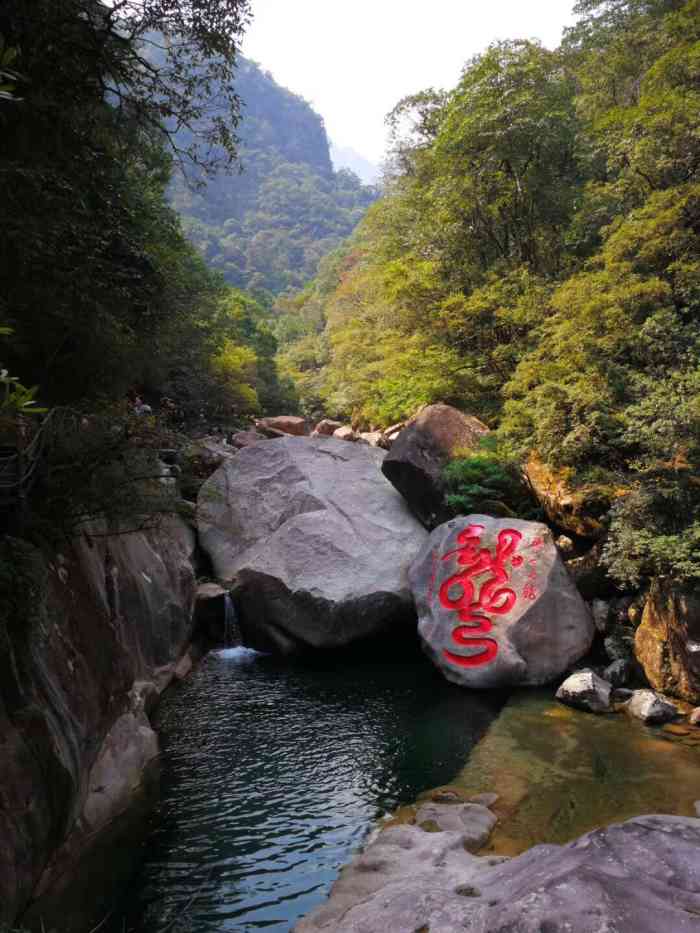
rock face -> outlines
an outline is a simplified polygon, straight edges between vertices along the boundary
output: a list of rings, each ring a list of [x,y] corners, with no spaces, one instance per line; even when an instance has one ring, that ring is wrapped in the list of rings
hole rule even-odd
[[[84,537],[73,549],[47,557],[22,542],[5,539],[1,561],[16,568],[20,586],[11,600],[0,601],[0,912],[0,920],[12,924],[33,896],[32,917],[43,918],[47,929],[84,930],[94,926],[88,915],[73,919],[59,902],[78,861],[89,859],[128,803],[136,798],[158,745],[144,713],[145,697],[159,693],[171,679],[191,636],[195,583],[193,567],[194,534],[182,521],[172,518],[153,531],[103,537],[104,528],[95,528],[93,538]]]
[[[580,671],[567,678],[557,691],[556,698],[567,705],[596,713],[610,712],[611,685],[591,671]]]
[[[442,478],[442,470],[458,448],[475,448],[482,437],[488,433],[488,427],[474,417],[468,416],[448,405],[437,404],[426,407],[407,423],[391,446],[390,453],[384,461],[382,468],[385,475],[404,497],[417,517],[428,529],[432,529],[451,516],[444,504],[445,487]]]
[[[696,704],[700,701],[700,588],[683,587],[669,583],[654,581],[643,614],[642,622],[635,634],[635,654],[653,688]]]
[[[605,497],[594,487],[585,487],[581,489],[573,489],[563,475],[533,456],[526,465],[526,474],[534,492],[549,520],[564,529],[581,537],[595,539],[602,535],[604,527],[600,519],[607,511],[610,504],[609,497]]]
[[[303,436],[308,433],[306,423],[302,417],[283,415],[282,416],[268,417],[258,420],[254,423],[257,431],[269,437],[277,437],[281,435]]]
[[[212,560],[216,575],[223,580],[235,580],[233,593],[245,645],[289,654],[306,647],[333,648],[396,627],[398,635],[415,631],[415,615],[406,571],[427,535],[380,472],[384,451],[328,438],[283,438],[241,451],[234,460],[223,465],[201,490],[199,501],[200,542]]]
[[[464,850],[459,832],[423,832],[418,826],[397,826],[386,829],[369,848],[342,872],[331,893],[330,899],[296,926],[297,933],[413,933],[420,930],[435,933],[641,933],[696,933],[700,928],[700,819],[668,816],[646,816],[597,830],[565,846],[539,845],[513,859],[470,855]]]
[[[561,675],[590,649],[595,627],[587,607],[569,579],[547,527],[539,523],[474,515],[446,522],[432,533],[410,569],[411,585],[419,616],[419,632],[426,652],[447,679],[464,686],[479,688],[544,684]]]

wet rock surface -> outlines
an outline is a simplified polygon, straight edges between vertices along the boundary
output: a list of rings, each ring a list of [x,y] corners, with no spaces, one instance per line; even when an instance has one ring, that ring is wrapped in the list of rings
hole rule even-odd
[[[415,630],[415,613],[406,572],[427,534],[408,510],[403,500],[380,473],[384,451],[323,437],[279,439],[245,450],[219,470],[200,491],[200,539],[220,579],[235,580],[233,592],[245,645],[288,654],[307,648],[334,648],[393,629],[409,638]]]
[[[426,652],[447,679],[464,686],[480,688],[523,684],[536,685],[550,682],[565,672],[589,650],[594,634],[594,624],[587,607],[568,576],[547,527],[539,523],[474,515],[446,522],[432,533],[411,567],[410,580],[419,616],[419,632]]]
[[[331,931],[338,933],[412,933],[423,929],[435,933],[532,933],[545,930],[549,933],[659,933],[660,929],[683,933],[700,930],[700,819],[666,816],[646,816],[598,830],[564,846],[540,845],[513,859],[472,856],[464,850],[459,832],[425,833],[419,827],[399,826],[388,829],[340,875],[328,902],[296,926],[296,932]]]

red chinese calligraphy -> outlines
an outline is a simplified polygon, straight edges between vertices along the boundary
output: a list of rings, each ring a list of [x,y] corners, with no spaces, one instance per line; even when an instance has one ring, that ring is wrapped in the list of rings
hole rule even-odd
[[[482,649],[477,654],[459,655],[444,649],[444,656],[451,662],[463,667],[477,667],[491,662],[497,656],[498,644],[495,639],[485,637],[494,627],[487,615],[504,615],[512,609],[517,599],[515,591],[507,585],[509,577],[505,564],[509,559],[514,566],[521,566],[524,560],[514,555],[522,538],[521,533],[513,529],[503,529],[498,536],[495,557],[488,548],[481,548],[482,525],[470,525],[458,535],[457,541],[460,547],[444,555],[443,561],[458,553],[457,563],[462,569],[445,580],[439,590],[440,603],[445,608],[457,612],[462,623],[452,631],[452,640],[457,646]],[[476,594],[475,578],[488,574]]]

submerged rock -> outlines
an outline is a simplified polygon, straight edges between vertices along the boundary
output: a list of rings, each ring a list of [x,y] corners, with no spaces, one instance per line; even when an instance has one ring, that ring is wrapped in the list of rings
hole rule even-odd
[[[700,819],[656,815],[637,818],[597,830],[563,846],[539,845],[513,859],[472,856],[462,848],[459,832],[427,833],[414,826],[395,826],[384,831],[371,846],[344,870],[332,890],[329,900],[297,925],[297,933],[324,931],[335,933],[414,933],[420,929],[436,933],[581,933],[658,933],[664,929],[676,933],[696,933],[700,927]]]
[[[556,698],[567,705],[592,712],[599,713],[610,711],[611,689],[611,684],[601,678],[591,671],[580,671],[573,674],[564,681],[556,693]]]
[[[305,647],[328,648],[344,646],[356,640],[395,628],[398,637],[411,637],[415,629],[415,614],[406,570],[428,535],[380,472],[384,451],[328,438],[294,438],[289,437],[242,450],[233,461],[227,463],[204,485],[199,498],[200,541],[221,580],[235,580],[234,594],[245,645],[289,654]]]
[[[476,448],[481,438],[490,432],[488,427],[476,418],[464,414],[451,406],[436,403],[423,409],[407,423],[394,442],[382,468],[385,475],[404,497],[417,518],[430,530],[454,514],[444,504],[445,484],[442,477],[443,467],[455,456],[457,451]]]
[[[448,680],[476,688],[546,684],[564,673],[590,649],[595,629],[588,609],[568,576],[547,527],[539,523],[474,515],[450,521],[434,531],[409,570],[411,585],[419,615],[419,630],[426,652]]]

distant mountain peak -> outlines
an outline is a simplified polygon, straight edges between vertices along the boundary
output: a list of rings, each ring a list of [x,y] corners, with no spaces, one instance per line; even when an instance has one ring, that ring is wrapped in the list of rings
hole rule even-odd
[[[348,169],[354,172],[365,184],[372,185],[377,183],[381,173],[379,167],[366,158],[351,147],[338,146],[331,142],[330,147],[330,156],[336,170]]]

